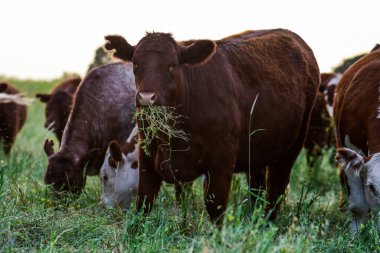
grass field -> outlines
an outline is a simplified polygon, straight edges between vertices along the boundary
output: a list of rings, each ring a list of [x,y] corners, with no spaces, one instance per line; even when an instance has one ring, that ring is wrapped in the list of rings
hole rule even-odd
[[[10,156],[0,153],[0,252],[380,252],[379,235],[372,220],[366,223],[357,237],[351,238],[349,231],[349,212],[338,210],[338,198],[340,190],[337,169],[328,163],[332,152],[328,150],[321,161],[313,169],[307,168],[304,152],[301,153],[293,169],[289,191],[286,202],[276,220],[270,223],[265,220],[260,203],[252,214],[248,209],[248,192],[244,177],[238,174],[234,178],[223,228],[219,230],[210,223],[203,202],[202,184],[199,179],[187,194],[182,204],[176,204],[174,200],[174,191],[172,185],[165,185],[161,189],[160,195],[151,214],[145,217],[134,210],[126,213],[119,210],[103,210],[99,208],[100,190],[98,177],[89,178],[84,193],[78,198],[71,196],[58,201],[50,196],[43,182],[43,176],[48,161],[43,149],[44,139],[55,137],[43,128],[44,120],[44,106],[36,100],[28,109],[28,119],[17,139]],[[50,90],[55,81],[47,82],[8,80],[19,87],[27,96],[33,96],[37,92],[45,92]]]

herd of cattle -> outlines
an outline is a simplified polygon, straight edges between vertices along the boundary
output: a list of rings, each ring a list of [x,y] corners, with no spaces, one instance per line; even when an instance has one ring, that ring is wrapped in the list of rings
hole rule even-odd
[[[380,203],[380,50],[376,47],[342,74],[320,73],[317,62],[311,49],[298,35],[287,29],[248,31],[215,41],[209,40],[175,41],[170,33],[148,33],[133,47],[121,36],[106,36],[105,49],[114,50],[114,56],[122,61],[101,66],[90,71],[83,79],[75,78],[58,84],[50,94],[35,94],[40,101],[46,103],[46,127],[54,132],[60,142],[59,151],[54,152],[54,141],[46,140],[43,146],[49,161],[44,180],[47,185],[52,185],[53,193],[70,192],[80,194],[86,183],[86,176],[99,175],[102,187],[101,201],[108,207],[118,206],[127,209],[136,196],[138,210],[150,211],[163,181],[176,185],[176,196],[180,197],[183,185],[203,175],[205,205],[211,220],[219,224],[226,208],[233,173],[245,173],[250,190],[266,190],[270,218],[274,218],[278,209],[277,201],[284,193],[289,181],[292,167],[302,148],[306,149],[308,164],[312,166],[325,147],[337,147],[336,160],[339,164],[342,186],[348,189],[348,201],[352,219],[351,230],[356,233],[364,219],[371,213],[375,215]],[[148,123],[141,119],[134,119],[135,110],[156,106],[170,106],[183,120],[174,126],[188,134],[189,140],[170,139],[170,146],[164,133],[151,140],[147,153],[140,150],[139,141],[146,138],[142,129]],[[26,106],[13,101],[2,100],[0,96],[0,136],[5,152],[9,152],[14,141],[26,118]],[[9,84],[0,83],[0,94],[14,94],[19,92]]]

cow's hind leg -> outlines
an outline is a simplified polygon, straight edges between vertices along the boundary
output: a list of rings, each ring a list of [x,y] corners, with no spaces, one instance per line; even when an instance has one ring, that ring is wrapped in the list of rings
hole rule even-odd
[[[305,135],[300,134],[296,142],[293,146],[282,158],[278,160],[268,168],[267,185],[268,201],[267,212],[268,210],[269,219],[272,220],[276,217],[281,201],[280,197],[284,195],[286,188],[289,184],[291,172],[293,166],[303,146],[303,142]],[[307,131],[301,131],[301,133],[305,133]]]

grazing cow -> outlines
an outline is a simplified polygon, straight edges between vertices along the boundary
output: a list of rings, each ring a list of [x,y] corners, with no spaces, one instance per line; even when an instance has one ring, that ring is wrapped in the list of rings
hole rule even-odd
[[[380,206],[380,99],[380,50],[374,50],[356,62],[348,69],[344,73],[337,87],[334,104],[334,124],[336,136],[337,148],[336,160],[338,161],[341,172],[341,181],[342,185],[347,185],[349,197],[349,209],[351,213],[351,230],[354,235],[359,229],[361,224],[370,210],[376,214]]]
[[[53,185],[55,192],[64,191],[70,191],[79,194],[85,185],[86,175],[98,175],[107,149],[108,144],[111,140],[115,140],[119,142],[125,141],[129,135],[133,127],[132,121],[135,110],[135,89],[134,78],[132,70],[132,65],[126,65],[122,63],[113,63],[96,68],[89,72],[83,80],[76,93],[73,107],[63,134],[61,146],[59,152],[54,153],[52,141],[45,140],[45,151],[49,158],[48,165],[44,180],[46,184]]]
[[[45,128],[50,129],[54,132],[60,142],[61,142],[64,129],[68,120],[69,115],[71,110],[73,98],[76,91],[81,81],[81,78],[73,78],[62,82],[55,87],[50,94],[43,94],[39,93],[35,96],[40,99],[41,102],[46,103],[45,114],[46,120],[45,124]]]
[[[17,103],[15,102],[11,102],[8,100],[0,103],[0,140],[3,144],[4,153],[9,154],[10,151],[15,140],[17,134],[21,129],[25,122],[27,114],[27,110],[26,105]],[[19,94],[19,91],[14,87],[6,83],[0,83],[0,92],[6,94],[10,95]]]
[[[137,139],[138,129],[136,125],[127,141],[120,145],[115,141],[111,141],[107,150],[105,158],[99,174],[102,190],[101,201],[107,208],[120,207],[125,209],[129,209],[131,203],[138,190],[139,173],[138,166],[138,154]]]
[[[176,138],[170,139],[170,145],[165,145],[168,141],[164,134],[153,140],[148,148],[150,156],[140,149],[139,156],[139,165],[140,175],[137,205],[139,209],[144,207],[145,213],[150,210],[163,180],[170,183],[181,183],[190,182],[203,174],[206,175],[205,201],[207,210],[212,221],[220,222],[226,207],[233,172],[246,172],[251,188],[268,190],[269,209],[274,207],[277,200],[284,192],[288,184],[292,166],[304,143],[310,116],[320,81],[319,69],[312,51],[299,36],[289,30],[277,29],[275,30],[248,31],[216,41],[206,40],[197,40],[192,43],[185,42],[179,43],[174,40],[171,34],[159,33],[148,33],[136,46],[132,46],[121,36],[107,36],[106,49],[116,49],[114,56],[133,63],[137,90],[136,101],[138,108],[149,106],[169,106],[175,108],[174,113],[183,119],[175,124],[175,129],[182,130],[190,137],[188,141]],[[139,129],[143,127],[142,120],[137,120]],[[139,131],[139,138],[144,139],[144,131]],[[251,113],[253,102],[258,95],[258,99]],[[265,129],[252,135],[256,129]]]
[[[306,151],[307,162],[310,167],[314,167],[314,163],[322,154],[322,150],[326,148],[335,147],[335,141],[332,124],[332,109],[334,96],[336,85],[340,78],[341,74],[327,73],[321,73],[321,83],[313,109],[309,125],[308,132],[305,142],[304,146]]]

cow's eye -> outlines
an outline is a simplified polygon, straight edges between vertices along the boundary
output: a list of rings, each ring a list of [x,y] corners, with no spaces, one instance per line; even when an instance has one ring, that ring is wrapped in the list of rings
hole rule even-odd
[[[133,62],[133,71],[135,72],[137,70],[138,66],[139,65],[135,62]]]
[[[177,66],[176,64],[173,64],[169,66],[169,70],[170,72],[174,72]]]
[[[369,184],[369,186],[368,186],[371,192],[376,196],[378,195],[377,191],[373,184]]]

